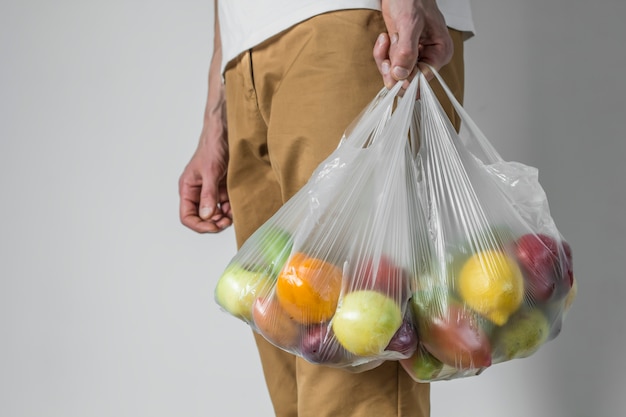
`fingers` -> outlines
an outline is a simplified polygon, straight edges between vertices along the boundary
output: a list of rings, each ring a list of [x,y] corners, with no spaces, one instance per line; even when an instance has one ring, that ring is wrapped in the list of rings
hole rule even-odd
[[[379,71],[381,73],[385,87],[390,89],[400,80],[391,73],[391,62],[389,56],[389,50],[391,42],[388,33],[381,33],[377,39],[373,51],[373,56]],[[408,81],[402,87],[406,89],[408,86]]]
[[[385,87],[391,89],[396,81],[390,73],[390,67],[389,52],[390,40],[387,33],[381,33],[378,37],[373,50],[373,56],[379,71],[381,73]]]
[[[225,187],[218,191],[215,186],[209,185],[211,181],[204,181],[185,172],[179,180],[179,195],[180,199],[179,210],[179,215],[181,223],[192,230],[201,233],[216,233],[221,231],[228,227],[232,224],[232,215],[227,193]],[[219,200],[216,198],[219,194]]]
[[[389,37],[386,57],[389,62],[389,73],[394,80],[411,80],[416,73],[416,65],[420,62],[428,63],[438,70],[450,61],[453,50],[453,46],[444,17],[439,9],[435,0],[422,0],[418,1],[406,0],[381,0],[382,11]],[[382,64],[381,56],[382,52],[378,51],[379,56],[377,62],[380,69]],[[431,79],[433,75],[427,72],[427,78]],[[389,82],[385,80],[385,86]]]
[[[232,213],[228,195],[226,188],[225,181],[219,185],[218,190],[218,199],[213,211],[213,215],[208,219],[219,229],[216,231],[220,231],[232,225]]]
[[[429,81],[434,77],[428,64],[438,71],[451,61],[454,51],[454,45],[447,29],[445,31],[441,32],[439,37],[433,37],[428,44],[426,40],[424,40],[424,44],[420,44],[420,56],[418,65]],[[423,65],[424,63],[428,65]]]

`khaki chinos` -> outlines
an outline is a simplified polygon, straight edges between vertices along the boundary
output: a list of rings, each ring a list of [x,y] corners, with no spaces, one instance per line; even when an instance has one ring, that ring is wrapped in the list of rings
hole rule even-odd
[[[357,9],[326,13],[300,23],[240,55],[227,66],[225,73],[230,158],[228,172],[228,187],[238,247],[283,204],[303,186],[319,163],[335,150],[344,131],[384,85],[372,56],[372,50],[378,35],[387,30],[379,11]],[[260,336],[255,336],[269,393],[277,417],[409,417],[426,417],[430,414],[429,384],[414,382],[397,362],[391,360],[370,371],[358,373],[313,364],[275,347]],[[440,73],[461,102],[464,83],[462,33],[450,30],[455,46],[455,54],[451,63],[441,69]],[[453,114],[452,107],[446,99],[440,99],[448,114]],[[445,97],[438,84],[432,86],[439,97]]]

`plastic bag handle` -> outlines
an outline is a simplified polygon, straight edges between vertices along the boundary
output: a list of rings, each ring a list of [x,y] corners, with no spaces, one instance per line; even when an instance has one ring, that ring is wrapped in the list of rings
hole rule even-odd
[[[369,104],[353,121],[345,130],[340,142],[340,145],[348,143],[355,147],[367,147],[372,140],[377,137],[381,130],[389,119],[392,110],[393,104],[401,88],[401,82],[390,89],[383,87]]]
[[[473,133],[478,144],[490,160],[489,162],[492,163],[503,161],[503,159],[491,143],[461,105],[436,69],[429,64],[424,63],[430,70],[435,77],[439,82],[450,101],[461,119],[462,123],[466,125],[467,129]]]

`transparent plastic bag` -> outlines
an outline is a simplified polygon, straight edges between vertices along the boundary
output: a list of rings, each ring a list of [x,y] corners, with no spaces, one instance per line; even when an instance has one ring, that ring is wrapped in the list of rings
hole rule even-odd
[[[399,84],[391,90],[383,89],[345,133],[335,151],[319,165],[306,185],[297,193],[246,241],[228,264],[215,289],[215,301],[228,313],[243,320],[274,345],[314,363],[343,368],[357,372],[377,367],[385,360],[409,359],[418,345],[409,303],[415,271],[424,263],[416,249],[417,240],[427,234],[425,213],[420,202],[414,152],[408,139],[418,83],[413,83],[401,98]]]
[[[431,69],[447,93],[462,121],[463,128],[458,135],[424,78],[420,73],[420,99],[415,107],[414,118],[410,129],[412,140],[421,142],[415,159],[421,191],[420,197],[426,207],[429,238],[421,241],[419,250],[428,265],[415,274],[414,290],[410,303],[419,340],[418,348],[410,358],[401,360],[403,367],[416,380],[421,382],[454,379],[479,374],[491,365],[531,355],[560,332],[563,318],[576,293],[576,285],[573,277],[571,248],[558,231],[550,214],[546,196],[538,181],[537,169],[515,162],[504,161],[460,105],[435,70]]]

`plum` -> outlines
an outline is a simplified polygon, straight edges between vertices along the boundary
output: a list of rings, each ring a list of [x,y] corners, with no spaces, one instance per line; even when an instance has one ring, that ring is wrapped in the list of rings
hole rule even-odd
[[[338,364],[345,360],[347,353],[335,339],[328,323],[307,325],[302,335],[300,350],[301,356],[309,362],[317,364]]]
[[[410,357],[416,351],[418,340],[416,330],[410,317],[405,317],[401,325],[392,338],[385,350],[399,353],[406,358]]]

